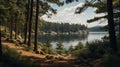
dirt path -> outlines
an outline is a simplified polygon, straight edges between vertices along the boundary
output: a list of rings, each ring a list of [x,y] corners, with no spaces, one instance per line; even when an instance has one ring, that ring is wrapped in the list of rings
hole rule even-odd
[[[13,43],[5,42],[3,42],[3,45],[5,45],[9,47],[10,48],[14,49],[22,55],[20,56],[29,56],[27,57],[32,56],[33,56],[37,58],[45,58],[46,55],[41,55],[33,53],[35,52],[25,51],[23,47],[19,46],[17,46]]]
[[[37,54],[31,51],[26,51],[25,52],[24,47],[18,46],[17,47],[14,43],[4,42],[1,44],[8,46],[10,48],[14,49],[21,54],[22,57],[26,59],[31,59],[32,61],[32,62],[36,63],[40,63],[43,67],[74,67],[73,62],[70,57],[64,57],[64,60],[48,59],[45,58],[48,54],[43,55]],[[56,55],[52,55],[50,56],[59,57]],[[59,66],[60,64],[61,66]],[[62,66],[62,65],[63,65],[64,66]],[[76,67],[76,66],[75,65],[75,67]]]

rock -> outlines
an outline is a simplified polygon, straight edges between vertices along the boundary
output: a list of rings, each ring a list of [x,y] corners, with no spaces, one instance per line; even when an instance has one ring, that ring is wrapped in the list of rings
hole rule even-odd
[[[58,57],[58,60],[64,60],[64,58],[62,57]]]
[[[55,59],[58,59],[58,57],[55,57]]]
[[[47,55],[46,58],[47,59],[54,59],[54,57],[52,56]]]
[[[42,51],[40,51],[39,54],[44,55],[46,54]]]

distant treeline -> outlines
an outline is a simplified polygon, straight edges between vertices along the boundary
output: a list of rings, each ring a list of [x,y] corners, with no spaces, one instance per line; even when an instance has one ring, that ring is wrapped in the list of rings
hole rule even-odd
[[[107,30],[105,27],[106,26],[94,26],[96,27],[92,27],[88,29],[89,31],[94,32],[103,32]]]
[[[77,32],[81,30],[87,30],[88,29],[87,26],[80,24],[76,24],[62,23],[58,23],[46,22],[42,22],[42,25],[40,26],[40,30],[44,32],[48,33],[52,31],[59,33],[58,32],[60,33],[65,32]]]

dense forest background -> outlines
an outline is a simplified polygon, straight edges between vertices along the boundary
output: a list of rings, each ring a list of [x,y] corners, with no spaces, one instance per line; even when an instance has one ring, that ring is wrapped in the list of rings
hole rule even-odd
[[[75,24],[63,23],[57,23],[47,22],[43,22],[41,27],[40,28],[41,31],[48,32],[54,31],[55,32],[59,32],[57,33],[62,32],[60,33],[67,32],[79,32],[81,30],[87,30],[87,26],[79,24]]]

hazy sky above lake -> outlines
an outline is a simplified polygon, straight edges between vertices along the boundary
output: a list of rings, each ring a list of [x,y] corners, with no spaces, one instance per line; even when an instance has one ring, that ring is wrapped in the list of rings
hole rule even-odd
[[[96,16],[104,15],[105,14],[100,14],[98,15],[93,12],[97,9],[95,8],[88,8],[87,10],[80,14],[76,14],[74,13],[76,8],[82,6],[85,0],[80,0],[79,2],[75,2],[68,4],[64,4],[64,6],[58,7],[57,5],[50,3],[50,4],[53,8],[57,9],[57,14],[51,16],[53,17],[49,18],[45,15],[42,16],[43,19],[47,21],[53,22],[57,22],[61,23],[59,22],[68,23],[74,24],[72,23],[77,24],[84,24],[88,26],[89,27],[97,26],[102,25],[108,24],[106,22],[108,21],[105,21],[105,23],[99,23],[103,20],[91,23],[87,23],[87,20],[95,17]]]

